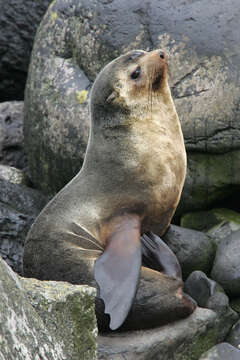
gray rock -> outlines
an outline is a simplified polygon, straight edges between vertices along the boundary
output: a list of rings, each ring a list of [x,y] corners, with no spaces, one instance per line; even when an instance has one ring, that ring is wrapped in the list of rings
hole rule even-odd
[[[0,360],[30,360],[34,359],[38,360],[42,359],[57,360],[66,359],[63,349],[62,344],[54,339],[44,324],[41,318],[29,303],[18,276],[12,271],[4,261],[0,257],[0,292],[1,296],[0,307],[0,340],[1,344],[0,349]]]
[[[28,182],[25,174],[22,170],[12,167],[5,165],[1,165],[0,163],[0,180],[4,180],[19,185],[27,185]]]
[[[17,185],[8,181],[0,180],[0,256],[18,273],[22,274],[23,246],[28,231],[35,218],[46,203],[48,199],[39,192],[39,191],[28,188],[25,186]]]
[[[215,281],[210,279],[201,271],[193,271],[195,272],[191,273],[185,282],[184,287],[184,291],[188,294],[197,302],[198,306],[203,307],[207,307],[207,304],[210,298],[216,294],[218,292],[224,293],[224,290]]]
[[[240,296],[240,261],[239,263],[240,255],[240,231],[236,231],[221,241],[218,247],[212,270],[211,277],[220,284],[229,295]]]
[[[96,290],[88,286],[71,285],[65,282],[41,281],[34,279],[29,279],[21,278],[21,282],[31,304],[39,315],[57,343],[63,344],[64,349],[67,359],[76,360],[82,359],[87,360],[92,360],[96,359],[96,343],[98,331],[96,326],[95,309],[94,303]]]
[[[12,101],[10,102],[6,102],[0,103],[0,163],[22,169],[26,167],[27,163],[26,157],[24,153],[23,142],[23,107],[24,105],[22,101]],[[0,35],[1,38],[2,31]],[[0,86],[1,89],[2,82]]]
[[[230,235],[234,232],[238,230],[240,230],[240,223],[239,223],[232,221],[222,221],[222,222],[218,224],[209,230],[208,230],[207,234],[215,241],[216,245],[220,245],[219,244],[222,240],[223,239]]]
[[[201,356],[199,360],[239,360],[240,358],[240,350],[238,350],[229,344],[227,343],[220,343],[212,348]]]
[[[207,308],[212,310],[217,313],[219,317],[223,316],[230,319],[235,318],[236,321],[239,315],[234,311],[232,309],[229,305],[229,300],[222,287],[213,280],[208,278],[203,272],[199,271],[194,271],[188,278],[185,283],[184,287],[184,291],[189,295],[196,301],[199,306]]]
[[[25,113],[24,126],[25,144],[29,162],[31,178],[35,185],[47,192],[53,193],[59,190],[80,170],[85,153],[89,129],[88,100],[88,91],[90,83],[83,71],[79,67],[79,62],[76,58],[78,44],[73,45],[78,37],[79,13],[82,4],[71,2],[59,2],[49,9],[41,24],[35,41],[25,94]]]
[[[238,313],[238,314],[240,318],[240,299],[239,297],[237,298],[232,298],[230,302],[230,305],[235,312]]]
[[[234,0],[230,3],[221,0],[212,4],[210,11],[207,0],[179,3],[176,7],[172,0],[144,2],[133,0],[130,8],[128,2],[97,1],[56,0],[49,9],[39,29],[35,43],[26,91],[26,124],[25,129],[27,150],[30,155],[30,165],[33,182],[46,191],[56,191],[72,178],[81,165],[86,144],[88,124],[82,106],[77,104],[76,92],[86,89],[87,82],[83,80],[82,69],[90,80],[94,80],[95,76],[105,64],[120,54],[134,48],[163,48],[169,53],[169,65],[173,94],[182,125],[188,154],[188,174],[178,212],[182,213],[194,209],[205,208],[237,191],[233,185],[239,185],[240,171],[238,164],[240,160],[239,89],[238,67],[240,52],[238,33],[240,6],[239,0]],[[67,126],[63,126],[66,115],[71,124],[71,132]],[[41,182],[38,178],[34,161],[38,166]],[[35,148],[31,147],[33,137],[35,141]],[[82,131],[81,122],[87,131]],[[56,145],[56,137],[60,145]],[[38,137],[34,136],[39,131]]]
[[[235,324],[234,324],[230,332],[227,337],[226,341],[232,345],[233,346],[240,350],[240,320]]]
[[[7,0],[9,1],[0,0],[0,6],[1,10],[0,15],[0,26],[1,30],[0,37],[0,76],[1,80],[0,85],[0,101],[13,100],[23,100],[24,94],[24,89],[29,61],[33,43],[33,39],[38,25],[51,0],[43,0],[39,1],[29,0]]]
[[[18,185],[4,180],[0,180],[0,203],[6,205],[19,212],[36,217],[39,213],[41,209],[45,206],[49,198],[44,195],[39,191],[22,185]]]
[[[98,340],[99,360],[119,360],[121,359],[130,360],[198,360],[202,353],[218,342],[223,340],[232,325],[234,321],[231,314],[228,324],[225,326],[226,317],[218,318],[216,313],[211,310],[198,308],[191,316],[186,319],[182,320],[154,329],[134,332],[120,333],[114,333],[110,335],[100,336]]]
[[[171,225],[163,237],[163,239],[175,254],[181,266],[184,278],[186,278],[192,271],[196,270],[200,270],[207,273],[211,268],[214,259],[215,253],[215,246],[211,238],[205,234],[201,232],[189,229],[186,229],[175,225]]]

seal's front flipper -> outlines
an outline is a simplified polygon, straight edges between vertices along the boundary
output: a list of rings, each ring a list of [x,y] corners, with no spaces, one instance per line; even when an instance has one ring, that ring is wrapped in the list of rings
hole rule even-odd
[[[142,248],[142,257],[143,265],[152,269],[163,273],[170,276],[177,278],[182,278],[182,274],[180,265],[175,255],[169,247],[156,235],[151,232],[147,232],[141,236]]]
[[[95,262],[94,273],[95,277],[100,289],[100,296],[105,304],[105,313],[111,315],[110,328],[114,330],[121,326],[127,316],[136,292],[139,280],[140,274],[142,256],[141,252],[140,231],[140,218],[136,215],[129,214],[115,218],[112,222],[105,225],[104,233],[106,234],[107,245],[105,251]]]

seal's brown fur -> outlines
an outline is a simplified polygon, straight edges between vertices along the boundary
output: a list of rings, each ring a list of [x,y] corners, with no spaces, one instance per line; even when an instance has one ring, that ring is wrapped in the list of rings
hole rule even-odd
[[[104,256],[96,262],[95,277],[100,287],[102,297],[112,317],[117,307],[120,314],[113,328],[118,327],[125,319],[136,291],[141,263],[141,251],[140,234],[150,230],[162,235],[168,226],[179,201],[185,177],[186,167],[186,154],[180,124],[171,95],[167,79],[167,63],[165,54],[157,50],[152,52],[134,51],[117,58],[103,69],[95,81],[91,94],[91,128],[87,151],[83,167],[77,176],[56,195],[40,214],[28,235],[25,247],[24,260],[25,275],[43,279],[66,280],[75,283],[94,284],[92,271],[94,261],[104,250]],[[128,301],[121,310],[117,295],[109,295],[109,290],[105,290],[106,283],[112,282],[113,289],[131,288]],[[109,278],[110,268],[111,275],[115,280]],[[122,279],[122,272],[127,279]]]

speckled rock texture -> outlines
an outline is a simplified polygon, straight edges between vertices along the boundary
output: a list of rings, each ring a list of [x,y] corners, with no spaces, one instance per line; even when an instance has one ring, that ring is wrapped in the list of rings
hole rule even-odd
[[[63,344],[64,349],[67,359],[76,360],[92,360],[96,359],[96,344],[97,330],[94,305],[95,301],[95,289],[88,286],[71,285],[65,282],[41,281],[34,279],[26,279],[22,278],[21,281],[24,289],[31,304],[39,315],[57,343]]]
[[[39,1],[31,0],[0,0],[0,26],[1,30],[0,35],[0,80],[0,102],[8,100],[23,100],[24,94],[24,88],[26,80],[29,61],[35,33],[38,25],[51,0],[43,0]]]
[[[6,102],[0,103],[0,164],[12,166],[21,169],[25,169],[27,165],[26,157],[24,152],[23,137],[23,101],[10,101]]]
[[[220,343],[212,348],[207,352],[202,355],[199,360],[239,360],[240,358],[240,351],[229,344],[227,343]]]
[[[236,317],[231,314],[227,326],[225,316],[218,317],[216,313],[207,309],[198,308],[189,318],[161,327],[149,330],[110,335],[106,336],[99,336],[98,342],[99,356],[98,360],[190,360],[198,360],[201,354],[216,344],[217,342],[222,341],[228,332]]]
[[[193,209],[201,209],[229,196],[239,187],[240,134],[239,117],[239,84],[238,67],[240,52],[238,32],[240,9],[239,0],[229,2],[213,0],[209,9],[207,0],[190,2],[181,1],[177,4],[172,0],[164,1],[155,0],[150,2],[135,0],[131,2],[121,1],[55,0],[43,20],[36,37],[26,89],[25,118],[26,147],[28,154],[33,182],[47,192],[55,192],[68,182],[81,167],[87,142],[88,122],[85,95],[89,85],[103,66],[118,55],[135,48],[149,49],[162,47],[168,52],[170,78],[173,96],[182,124],[188,155],[188,174],[178,214]]]
[[[21,170],[16,168],[5,165],[1,165],[0,163],[0,180],[3,180],[8,181],[14,184],[21,185],[27,185],[28,183],[25,173]]]
[[[64,353],[62,344],[54,339],[48,330],[43,321],[30,304],[25,293],[21,282],[18,277],[0,257],[0,360],[39,360],[43,359],[54,360],[59,360],[68,359]]]
[[[38,191],[27,187],[24,185],[20,185],[9,181],[16,169],[10,169],[9,173],[4,172],[6,180],[1,180],[1,168],[0,171],[0,255],[17,273],[22,274],[23,249],[26,236],[34,220],[48,200],[48,198]]]

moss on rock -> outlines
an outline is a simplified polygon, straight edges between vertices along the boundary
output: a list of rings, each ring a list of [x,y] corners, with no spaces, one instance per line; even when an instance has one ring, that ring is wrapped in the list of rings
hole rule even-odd
[[[78,285],[72,285],[65,282],[41,281],[34,279],[26,279],[22,278],[22,283],[32,305],[43,320],[46,326],[56,339],[63,344],[69,359],[76,360],[82,359],[87,360],[92,360],[96,358],[96,343],[97,331],[95,315],[95,289],[88,286]]]

